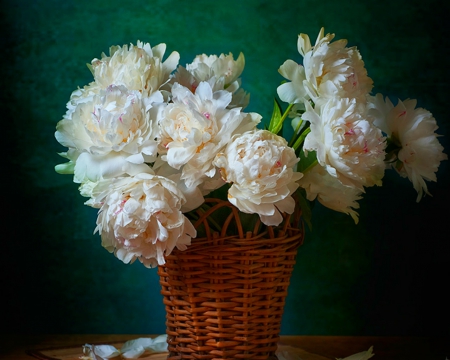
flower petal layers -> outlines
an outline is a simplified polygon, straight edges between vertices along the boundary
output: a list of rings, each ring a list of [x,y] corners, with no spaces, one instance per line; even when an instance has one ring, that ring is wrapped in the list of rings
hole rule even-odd
[[[304,145],[304,150],[308,151],[312,150],[316,151],[318,163],[325,168],[330,175],[337,178],[342,184],[355,187],[363,191],[363,187],[369,187],[375,185],[381,185],[381,180],[384,175],[385,140],[380,130],[374,126],[365,106],[354,99],[343,98],[345,99],[334,98],[329,100],[321,106],[314,109],[308,104],[303,118],[310,121],[311,132],[307,135]]]
[[[262,222],[267,225],[279,225],[283,219],[280,212],[290,213],[294,212],[295,202],[291,196],[298,187],[297,180],[301,178],[302,174],[294,171],[294,167],[298,160],[292,148],[288,147],[285,139],[266,130],[255,130],[234,137],[232,142],[227,146],[225,150],[217,155],[214,164],[219,168],[224,180],[232,184],[228,194],[229,201],[245,213],[258,213]]]
[[[404,101],[399,101],[395,107],[387,97],[384,101],[381,93],[375,96],[370,98],[371,102],[372,113],[376,116],[376,124],[387,134],[392,150],[388,155],[389,166],[396,170],[402,177],[408,177],[418,194],[417,201],[419,201],[425,193],[430,195],[425,180],[430,181],[436,181],[436,173],[439,167],[440,162],[448,158],[437,138],[436,130],[438,129],[436,121],[431,113],[425,109],[421,108],[416,108],[417,101],[408,99]]]
[[[126,177],[100,182],[93,192],[93,198],[86,204],[100,208],[96,230],[101,234],[102,244],[108,251],[112,252],[125,263],[129,263],[138,260],[148,267],[165,264],[164,256],[170,254],[174,247],[183,250],[190,244],[191,238],[196,236],[196,231],[191,223],[180,210],[185,201],[183,194],[178,189],[175,183],[168,179],[143,173],[132,177]]]

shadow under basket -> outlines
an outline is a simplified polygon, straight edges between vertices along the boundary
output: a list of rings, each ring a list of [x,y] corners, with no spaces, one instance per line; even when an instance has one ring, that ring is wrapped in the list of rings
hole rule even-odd
[[[227,201],[215,199],[207,199],[208,210],[198,210],[198,219],[192,221],[199,234],[185,252],[174,249],[170,255],[166,256],[166,264],[159,266],[158,271],[166,313],[166,328],[169,355],[167,359],[209,359],[213,360],[228,359],[276,359],[275,353],[279,339],[281,321],[291,275],[294,267],[298,247],[302,244],[304,236],[303,226],[301,222],[301,211],[298,205],[292,215],[283,215],[284,220],[279,226],[273,227],[262,224],[257,215],[250,218]]]

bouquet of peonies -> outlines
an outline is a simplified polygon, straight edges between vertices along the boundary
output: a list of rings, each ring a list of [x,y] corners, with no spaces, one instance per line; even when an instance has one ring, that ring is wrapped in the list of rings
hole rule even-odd
[[[425,180],[435,181],[440,161],[447,159],[438,140],[436,121],[429,111],[416,107],[416,100],[399,101],[396,105],[379,94],[370,96],[373,82],[368,76],[359,51],[342,40],[332,42],[334,36],[321,30],[313,46],[305,33],[298,36],[298,51],[303,57],[303,66],[289,59],[278,70],[287,81],[277,88],[279,99],[289,104],[284,112],[277,101],[270,121],[264,130],[256,128],[262,119],[261,115],[244,111],[250,97],[241,87],[240,77],[245,63],[242,52],[235,61],[232,55],[200,55],[184,67],[178,65],[180,55],[175,51],[164,61],[165,43],[152,47],[147,43],[111,47],[109,56],[103,54],[88,65],[95,80],[72,93],[65,116],[57,125],[56,140],[69,149],[61,155],[70,161],[56,166],[56,172],[73,175],[81,194],[89,199],[86,204],[99,209],[96,229],[101,235],[102,245],[126,264],[138,260],[148,267],[164,264],[164,257],[176,247],[183,251],[198,234],[191,222],[193,210],[206,206],[205,197],[223,197],[244,213],[258,215],[261,222],[269,226],[281,224],[283,213],[291,214],[296,206],[295,195],[303,208],[316,199],[328,208],[351,215],[358,222],[358,201],[368,186],[381,185],[385,169],[391,168],[411,181],[418,194],[417,201],[428,191]]]

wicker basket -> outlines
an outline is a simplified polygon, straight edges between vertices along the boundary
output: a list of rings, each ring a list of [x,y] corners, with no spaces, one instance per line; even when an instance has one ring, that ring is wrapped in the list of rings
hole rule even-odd
[[[282,225],[275,227],[263,226],[259,220],[252,226],[254,231],[244,231],[239,212],[236,208],[227,201],[208,199],[211,208],[206,212],[199,212],[199,218],[194,225],[205,236],[194,239],[186,251],[174,250],[166,259],[166,264],[158,268],[166,312],[169,359],[256,359],[261,360],[276,359],[275,354],[279,337],[281,320],[291,274],[294,266],[298,246],[302,243],[304,235],[300,220],[301,212],[299,208],[290,216],[285,216]],[[220,232],[212,230],[217,226],[213,214],[217,211],[223,222]]]

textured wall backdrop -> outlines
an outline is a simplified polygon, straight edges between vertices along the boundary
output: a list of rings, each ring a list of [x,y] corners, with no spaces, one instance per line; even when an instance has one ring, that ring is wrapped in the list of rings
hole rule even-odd
[[[269,119],[276,88],[282,80],[276,69],[287,59],[302,60],[295,47],[299,32],[308,33],[314,41],[321,26],[359,48],[375,86],[374,90],[396,98],[419,98],[419,104],[433,112],[440,126],[441,141],[449,154],[448,86],[449,32],[444,26],[448,12],[438,1],[401,0],[395,1],[276,0],[270,1],[242,0],[212,1],[126,0],[7,0],[2,2],[2,125],[7,131],[2,138],[6,163],[2,170],[2,233],[1,250],[2,306],[0,326],[3,332],[77,333],[164,333],[164,314],[156,271],[144,268],[141,264],[125,265],[101,247],[99,236],[94,234],[96,211],[85,206],[70,176],[57,175],[52,168],[62,160],[56,153],[64,150],[54,139],[55,125],[62,117],[71,92],[92,80],[86,64],[113,45],[121,45],[141,40],[155,45],[165,41],[168,53],[178,50],[183,66],[197,54],[244,53],[246,58],[242,87],[251,93],[250,111],[256,111]],[[361,204],[359,225],[355,226],[349,217],[317,206],[314,211],[313,229],[300,251],[287,302],[282,330],[286,334],[377,335],[450,335],[450,313],[445,289],[449,280],[448,205],[450,200],[448,163],[444,161],[438,174],[438,183],[429,184],[433,197],[425,197],[419,205],[415,201],[416,195],[410,183],[388,173],[383,188],[370,188]]]

